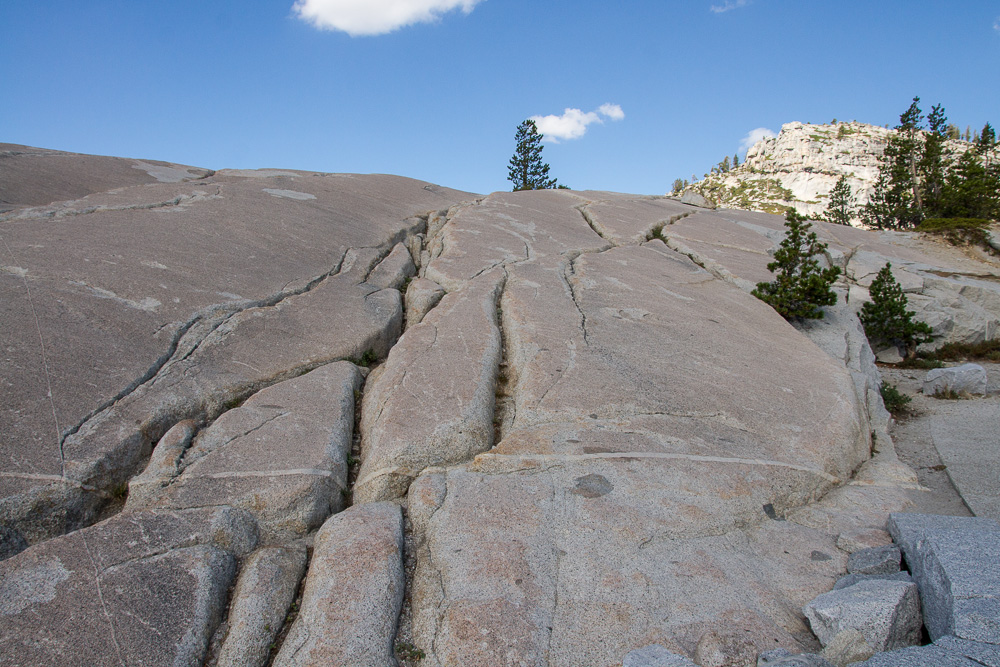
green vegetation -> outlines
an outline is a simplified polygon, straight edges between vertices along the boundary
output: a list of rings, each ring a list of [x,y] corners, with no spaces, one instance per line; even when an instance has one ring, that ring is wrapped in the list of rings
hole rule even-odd
[[[824,217],[826,221],[836,224],[849,225],[854,213],[854,209],[855,199],[845,176],[841,176],[830,193],[828,202]]]
[[[996,362],[1000,362],[1000,338],[976,343],[948,343],[931,352],[920,352],[919,357],[923,359],[941,362],[946,361],[976,361],[980,360]]]
[[[508,180],[513,183],[513,191],[551,189],[558,188],[557,179],[549,178],[549,165],[543,162],[541,156],[543,148],[541,144],[543,137],[538,131],[535,121],[529,119],[524,121],[518,126],[515,137],[516,149],[508,165],[509,173]]]
[[[360,358],[351,357],[346,359],[349,362],[362,367],[369,367],[378,362],[378,357],[373,349],[367,349]]]
[[[948,400],[962,400],[972,398],[967,392],[959,392],[949,388],[937,391],[933,395],[934,398]]]
[[[938,360],[921,358],[919,354],[913,358],[905,360],[895,365],[896,368],[911,369],[930,370],[944,367],[944,363]]]
[[[401,660],[408,661],[422,661],[426,656],[424,652],[408,642],[402,641],[397,641],[395,647],[396,657]]]
[[[838,126],[837,139],[844,139],[852,134],[858,132],[849,126],[845,124],[842,124]]]
[[[954,245],[962,245],[969,244],[976,245],[993,254],[1000,254],[996,249],[989,245],[989,236],[987,229],[991,223],[989,219],[975,218],[928,218],[921,222],[915,229],[919,232],[941,236]]]
[[[907,310],[908,300],[891,271],[891,264],[887,263],[879,272],[869,289],[872,301],[863,305],[860,314],[860,319],[869,340],[876,349],[889,345],[895,346],[905,359],[915,357],[917,344],[931,341],[932,330],[926,323],[912,320],[915,313]]]
[[[899,391],[896,386],[888,383],[883,383],[880,389],[880,392],[886,409],[894,416],[898,416],[904,414],[908,411],[908,406],[911,401],[911,397]]]
[[[783,187],[778,179],[752,179],[742,180],[737,186],[731,187],[718,183],[707,183],[700,188],[702,194],[707,198],[715,202],[724,203],[735,208],[751,210],[759,210],[769,213],[783,215],[793,208],[790,206],[774,203],[774,200],[786,201],[790,202],[795,201],[794,194],[788,189]]]
[[[974,145],[952,161],[945,153],[945,142],[955,136],[957,128],[948,123],[943,106],[935,105],[925,119],[919,105],[919,97],[915,97],[909,108],[900,116],[900,123],[890,138],[883,154],[879,174],[869,201],[862,209],[861,217],[866,224],[877,229],[914,229],[926,218],[978,218],[995,219],[1000,216],[1000,164],[994,157],[998,145],[995,132],[989,122],[975,137]],[[967,128],[966,141],[971,138]]]
[[[811,224],[802,216],[793,210],[787,212],[785,226],[786,234],[774,256],[776,260],[768,264],[767,269],[776,275],[775,281],[758,283],[752,294],[770,305],[787,320],[818,319],[823,317],[822,306],[834,305],[837,296],[830,287],[841,273],[839,267],[820,268],[817,257],[825,252],[827,245],[819,241],[815,232],[811,231]]]

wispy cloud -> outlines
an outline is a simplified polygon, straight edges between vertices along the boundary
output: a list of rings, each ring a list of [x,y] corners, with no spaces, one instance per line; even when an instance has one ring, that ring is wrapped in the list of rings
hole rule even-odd
[[[709,8],[711,12],[719,14],[743,7],[750,4],[750,0],[726,0],[723,5],[713,5]]]
[[[301,19],[321,29],[342,31],[354,37],[380,35],[417,23],[436,21],[443,14],[460,8],[467,15],[482,0],[296,0],[293,10]]]
[[[545,139],[553,141],[576,139],[581,137],[586,133],[588,126],[594,123],[603,123],[605,118],[614,121],[624,120],[625,114],[620,105],[607,103],[600,106],[597,110],[586,113],[576,108],[565,108],[563,115],[532,116],[530,119],[535,121],[538,131],[545,136]]]
[[[1000,17],[999,17],[994,21],[993,28],[995,31],[1000,32]]]
[[[759,141],[765,138],[777,137],[777,133],[770,129],[761,127],[752,130],[740,141],[740,149],[745,152],[751,147]]]

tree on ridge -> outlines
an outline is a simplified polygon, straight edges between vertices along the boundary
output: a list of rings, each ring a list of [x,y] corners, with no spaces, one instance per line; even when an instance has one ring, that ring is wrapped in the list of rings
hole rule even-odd
[[[509,171],[508,180],[513,183],[513,191],[548,189],[558,188],[557,179],[548,177],[550,166],[542,161],[542,143],[543,135],[538,132],[535,121],[528,119],[519,124],[515,135],[516,149],[509,163]]]

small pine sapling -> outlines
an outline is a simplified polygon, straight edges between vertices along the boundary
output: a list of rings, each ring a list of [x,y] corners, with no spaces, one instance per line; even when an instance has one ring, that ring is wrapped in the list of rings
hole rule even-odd
[[[752,294],[770,305],[787,320],[818,319],[823,317],[822,307],[836,304],[836,293],[830,288],[840,274],[839,267],[820,268],[817,257],[825,252],[827,244],[820,242],[805,217],[793,210],[788,210],[785,224],[786,234],[774,256],[775,260],[767,265],[768,270],[775,274],[775,281],[758,283]]]
[[[915,357],[917,345],[932,341],[932,329],[925,322],[912,320],[916,312],[907,310],[908,300],[891,271],[891,264],[887,263],[879,272],[869,289],[872,301],[863,305],[860,314],[860,319],[870,343],[877,349],[887,346],[895,346],[906,360]]]

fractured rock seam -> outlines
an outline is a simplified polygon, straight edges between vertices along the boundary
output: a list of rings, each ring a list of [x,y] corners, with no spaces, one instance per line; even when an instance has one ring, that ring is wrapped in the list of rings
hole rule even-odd
[[[464,462],[476,454],[492,447],[497,379],[501,357],[501,334],[497,311],[506,278],[505,271],[491,280],[485,275],[478,284],[448,295],[433,311],[440,314],[437,319],[426,319],[402,335],[370,391],[365,393],[361,429],[365,445],[363,458],[354,493],[364,502],[402,497],[410,483],[428,465],[452,465]],[[416,398],[415,390],[407,387],[409,376],[427,374],[427,364],[447,352],[438,344],[440,325],[446,324],[457,308],[460,313],[470,311],[480,324],[487,322],[490,331],[482,349],[469,350],[464,329],[447,333],[455,336],[453,344],[465,347],[455,352],[471,355],[471,363],[481,366],[479,372],[457,380],[461,389],[472,390],[469,396],[456,395],[438,403],[448,416],[442,416],[444,426],[407,439],[393,435],[393,425],[405,418],[406,405],[401,397]],[[433,339],[428,342],[424,332],[433,332]]]
[[[96,408],[82,419],[79,423],[61,435],[60,444],[62,445],[68,437],[78,432],[87,422],[98,414],[108,409],[143,385],[153,380],[164,366],[171,362],[186,334],[197,324],[207,320],[209,328],[178,361],[183,361],[192,355],[206,338],[236,314],[250,309],[272,307],[287,298],[303,294],[313,289],[329,277],[337,276],[350,249],[345,249],[330,271],[309,281],[305,286],[287,292],[283,291],[262,299],[248,302],[238,305],[214,305],[198,313],[181,325],[175,333],[166,352],[157,359],[145,373],[113,397]],[[218,320],[208,320],[219,311],[224,312]]]
[[[307,293],[320,285],[328,278],[344,273],[346,259],[352,255],[354,249],[343,250],[335,266],[328,272],[309,281],[305,286],[277,293],[267,298],[243,304],[231,310],[225,306],[220,307],[226,310],[223,317],[211,322],[208,332],[199,332],[198,340],[178,358],[178,352],[191,332],[207,315],[203,311],[184,324],[174,336],[169,350],[140,378],[99,409],[94,411],[63,436],[61,447],[65,447],[67,439],[78,433],[93,419],[114,410],[115,406],[140,388],[155,381],[163,369],[190,357],[210,335],[234,317],[255,308],[270,308],[288,298]],[[119,467],[107,469],[99,474],[113,478],[110,482],[70,479],[66,478],[55,480],[87,494],[94,494],[94,500],[84,502],[82,515],[75,517],[69,532],[86,526],[101,518],[96,512],[112,494],[108,489],[123,482],[117,479],[125,469]],[[158,415],[147,424],[145,428],[128,438],[141,438],[134,446],[142,447],[142,439],[146,440],[151,448],[172,425],[185,418],[193,418],[200,423],[211,422],[217,415],[212,413],[221,406],[212,407],[203,403],[201,396],[197,405],[180,406],[181,412],[172,411]],[[237,393],[228,400],[228,404],[239,403],[267,387],[336,360],[331,359],[293,367],[269,379],[262,384],[256,383],[237,389]],[[392,250],[393,244],[378,246],[380,252],[368,259],[374,266]],[[65,527],[59,532],[41,538],[46,539],[68,532]],[[139,474],[140,470],[126,472],[127,478]],[[210,315],[221,308],[217,306],[207,310]],[[191,369],[183,369],[185,375]]]

